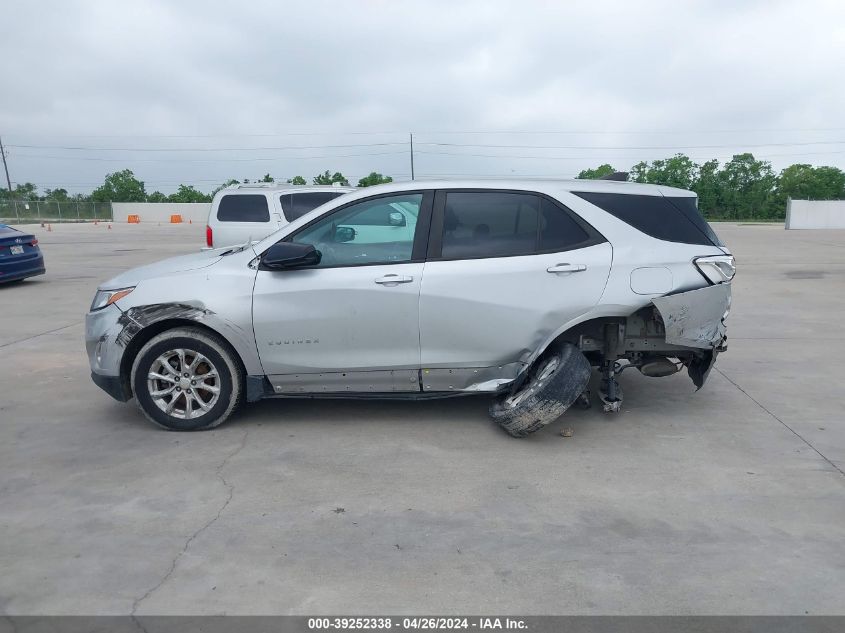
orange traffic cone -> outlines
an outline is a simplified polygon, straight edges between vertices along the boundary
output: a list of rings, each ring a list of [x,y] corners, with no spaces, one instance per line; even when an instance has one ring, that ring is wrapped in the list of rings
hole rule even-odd
[[[52,230],[51,224],[48,224],[47,227],[48,232],[51,232]]]
[[[109,222],[108,226],[108,230],[111,230],[112,228],[111,224]]]
[[[190,218],[189,220],[189,224],[192,224],[192,220]]]

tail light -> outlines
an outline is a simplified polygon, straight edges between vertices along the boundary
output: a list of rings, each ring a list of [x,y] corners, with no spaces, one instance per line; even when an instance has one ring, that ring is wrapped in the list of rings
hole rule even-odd
[[[209,224],[206,227],[206,241],[207,245],[209,248],[213,247],[213,233],[212,229]]]
[[[717,284],[733,280],[736,271],[734,258],[729,255],[720,255],[718,256],[701,257],[694,259],[694,263],[701,274],[712,284]]]
[[[29,242],[29,245],[34,247],[38,245],[38,241],[37,239],[33,239],[33,240]]]

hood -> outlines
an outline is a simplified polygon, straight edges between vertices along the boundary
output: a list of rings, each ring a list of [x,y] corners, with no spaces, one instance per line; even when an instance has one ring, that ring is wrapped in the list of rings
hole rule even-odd
[[[169,275],[204,268],[219,262],[223,254],[233,249],[231,248],[203,251],[197,253],[169,258],[155,263],[131,269],[99,285],[99,289],[113,289],[134,286],[140,282],[148,279],[165,277]]]

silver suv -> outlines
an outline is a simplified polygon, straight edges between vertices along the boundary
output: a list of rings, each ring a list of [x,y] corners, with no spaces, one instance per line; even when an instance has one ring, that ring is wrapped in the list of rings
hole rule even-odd
[[[207,430],[225,421],[241,404],[268,397],[381,397],[419,399],[485,392],[493,396],[490,415],[514,436],[525,436],[555,419],[574,403],[588,404],[587,386],[593,367],[601,373],[599,398],[606,411],[618,411],[623,396],[617,375],[632,367],[649,376],[666,376],[685,368],[699,389],[726,342],[724,321],[729,311],[734,258],[699,214],[693,192],[624,182],[573,181],[443,182],[394,183],[355,191],[304,215],[258,243],[178,257],[129,271],[100,286],[87,317],[87,347],[94,381],[118,401],[134,397],[148,419],[169,430]]]

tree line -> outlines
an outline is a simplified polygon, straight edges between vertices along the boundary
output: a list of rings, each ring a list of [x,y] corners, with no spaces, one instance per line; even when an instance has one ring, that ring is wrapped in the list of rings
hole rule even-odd
[[[175,193],[167,195],[157,190],[147,194],[145,183],[137,178],[131,170],[127,169],[106,175],[104,184],[95,189],[89,194],[69,194],[65,188],[45,189],[42,195],[33,183],[17,184],[10,197],[8,189],[0,188],[0,200],[74,202],[210,202],[215,194],[223,188],[236,184],[250,184],[250,179],[229,179],[209,193],[205,193],[190,185],[180,185]],[[328,170],[311,178],[314,185],[331,185],[335,183],[348,186],[350,181],[341,173]],[[357,186],[364,187],[392,182],[392,178],[376,172],[372,172],[359,180]],[[307,180],[301,176],[295,176],[285,182],[294,185],[307,185]],[[252,182],[261,183],[270,183],[275,182],[274,178],[268,173]]]
[[[829,200],[845,198],[845,172],[838,168],[828,166],[814,167],[808,164],[793,164],[775,174],[770,162],[756,159],[751,153],[737,154],[722,165],[715,159],[699,164],[680,153],[669,158],[637,163],[630,169],[628,179],[634,182],[656,184],[691,190],[697,193],[700,211],[710,219],[781,219],[785,217],[787,199]],[[578,178],[599,178],[617,171],[609,163],[581,171]]]
[[[737,154],[722,165],[715,159],[699,164],[680,152],[670,158],[639,162],[629,170],[629,181],[663,185],[692,190],[698,194],[700,209],[706,217],[714,219],[779,219],[784,218],[787,198],[818,200],[845,199],[845,172],[838,168],[827,166],[815,167],[808,164],[793,164],[776,173],[768,161],[755,159],[751,153]],[[180,185],[175,193],[166,195],[159,191],[147,192],[143,181],[137,179],[131,170],[127,169],[107,175],[103,184],[88,194],[71,195],[63,188],[47,189],[41,194],[33,183],[18,184],[10,197],[8,189],[0,189],[0,200],[44,201],[141,202],[209,202],[218,190],[234,184],[250,183],[249,179],[240,180],[230,179],[209,193],[205,193],[189,185]],[[326,170],[310,179],[315,185],[350,184],[342,173]],[[582,170],[577,177],[584,179],[598,178],[617,171],[611,164],[604,164],[595,168]],[[372,172],[357,182],[358,188],[391,182],[393,178]],[[309,184],[303,176],[295,176],[285,182],[296,185]],[[253,182],[275,182],[269,173]]]

